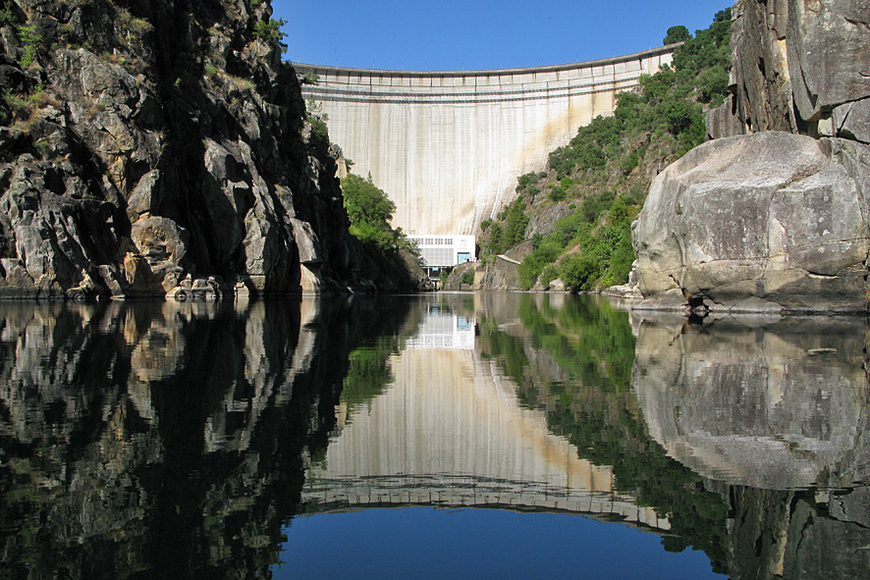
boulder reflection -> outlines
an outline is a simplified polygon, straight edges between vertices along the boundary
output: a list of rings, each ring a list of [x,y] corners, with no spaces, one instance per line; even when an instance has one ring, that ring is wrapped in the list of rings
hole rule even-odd
[[[659,315],[638,320],[638,339],[633,384],[651,436],[672,456],[706,478],[709,486],[728,498],[731,513],[728,522],[731,551],[730,572],[734,578],[791,577],[863,578],[870,563],[870,514],[867,482],[870,475],[870,445],[868,441],[868,383],[866,371],[866,320],[854,318],[796,318],[784,319],[728,318],[701,325],[688,324],[683,318]]]

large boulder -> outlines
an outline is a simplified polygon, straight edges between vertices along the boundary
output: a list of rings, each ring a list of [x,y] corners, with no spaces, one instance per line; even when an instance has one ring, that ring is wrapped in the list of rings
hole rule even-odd
[[[653,182],[645,205],[632,229],[640,289],[646,299],[639,307],[781,312],[823,311],[834,312],[864,311],[867,306],[867,262],[870,245],[867,216],[870,187],[870,146],[842,139],[816,139],[782,132],[768,132],[716,140],[701,145],[664,170]]]

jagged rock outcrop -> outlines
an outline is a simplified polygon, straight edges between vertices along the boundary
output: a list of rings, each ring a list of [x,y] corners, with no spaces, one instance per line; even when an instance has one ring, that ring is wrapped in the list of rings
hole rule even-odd
[[[870,171],[870,76],[870,2],[863,0],[775,0],[739,0],[733,8],[732,45],[732,97],[721,107],[707,114],[708,136],[719,139],[695,149],[656,178],[633,233],[640,284],[647,308],[702,308],[711,310],[842,311],[866,310]]]
[[[278,24],[268,3],[243,0],[196,2],[184,0],[4,0],[0,32],[0,75],[9,89],[0,102],[0,261],[0,296],[62,297],[164,295],[188,296],[195,285],[214,289],[204,297],[236,289],[254,294],[333,290],[374,285],[351,261],[355,241],[347,235],[347,219],[327,143],[312,134],[294,70],[280,59]]]
[[[732,10],[732,82],[734,86],[734,99],[709,115],[708,131],[714,138],[729,136],[727,118],[732,115],[745,132],[779,130],[817,135],[838,136],[868,143],[867,119],[870,114],[870,51],[870,4],[865,0],[841,0],[822,2],[814,0],[738,0]]]

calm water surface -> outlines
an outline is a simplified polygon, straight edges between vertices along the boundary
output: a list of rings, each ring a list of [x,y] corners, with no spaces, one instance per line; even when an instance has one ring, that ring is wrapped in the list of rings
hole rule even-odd
[[[586,298],[497,294],[437,294],[373,299],[293,299],[232,305],[184,303],[0,304],[0,578],[123,578],[572,577],[595,578],[865,578],[870,566],[870,387],[865,369],[867,326],[864,318],[726,319],[696,323],[675,316],[633,316],[618,305]]]

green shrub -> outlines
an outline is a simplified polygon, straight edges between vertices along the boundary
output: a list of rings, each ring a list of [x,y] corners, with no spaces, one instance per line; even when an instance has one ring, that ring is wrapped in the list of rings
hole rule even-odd
[[[503,229],[500,223],[496,222],[489,227],[490,235],[486,246],[489,253],[496,254],[500,254],[507,250],[510,247],[504,245],[503,234]]]
[[[462,273],[461,283],[467,285],[473,285],[474,281],[475,274],[473,269],[469,269]]]
[[[13,0],[0,0],[0,26],[4,26],[8,24],[14,24],[17,20],[16,14],[13,2]]]
[[[684,42],[690,40],[692,37],[687,27],[682,25],[678,25],[668,28],[666,37],[663,40],[663,45],[667,45],[679,42]]]
[[[43,39],[36,31],[35,25],[26,25],[19,27],[18,31],[24,50],[24,54],[21,59],[22,66],[29,67],[34,64],[39,54],[43,48]]]
[[[527,289],[533,287],[544,268],[555,261],[564,247],[548,235],[542,241],[540,245],[536,248],[523,261],[518,268],[519,281],[522,288]]]
[[[559,273],[557,268],[552,264],[545,266],[540,276],[541,283],[546,287],[548,287],[552,281],[559,277]]]
[[[554,186],[551,190],[548,195],[549,199],[555,202],[563,201],[566,197],[566,193],[564,189],[560,186]]]
[[[404,234],[399,230],[394,230],[389,223],[396,208],[395,204],[388,198],[384,191],[374,185],[370,175],[365,179],[350,172],[341,182],[341,187],[344,199],[344,204],[350,224],[349,232],[363,242],[372,244],[383,252],[396,251],[399,247],[411,249],[411,245],[407,243]]]
[[[282,54],[286,53],[288,46],[282,42],[286,35],[280,28],[288,22],[283,19],[270,19],[268,20],[261,20],[256,22],[254,28],[254,36],[263,40],[269,44],[277,44],[281,50]]]
[[[518,182],[517,191],[521,192],[526,189],[530,185],[536,183],[539,179],[537,173],[531,172],[522,175],[518,177]]]
[[[525,214],[526,205],[523,198],[521,196],[510,205],[508,210],[504,232],[503,243],[506,250],[523,242],[525,238],[525,231],[530,219]]]
[[[628,175],[638,166],[640,157],[637,151],[632,151],[626,156],[625,156],[621,164],[621,168],[623,175]]]
[[[386,196],[385,192],[374,185],[370,174],[366,180],[356,174],[350,174],[342,181],[341,186],[344,197],[344,204],[351,223],[361,223],[382,224],[387,223],[392,219],[392,215],[396,208],[395,204]]]
[[[562,280],[568,287],[580,290],[590,290],[594,288],[594,284],[600,272],[600,267],[598,261],[592,256],[582,253],[567,255],[562,261],[559,267],[559,273]]]
[[[330,145],[329,140],[328,128],[326,122],[318,116],[309,116],[307,119],[311,127],[311,135],[309,141],[312,147],[319,151],[327,151]]]

